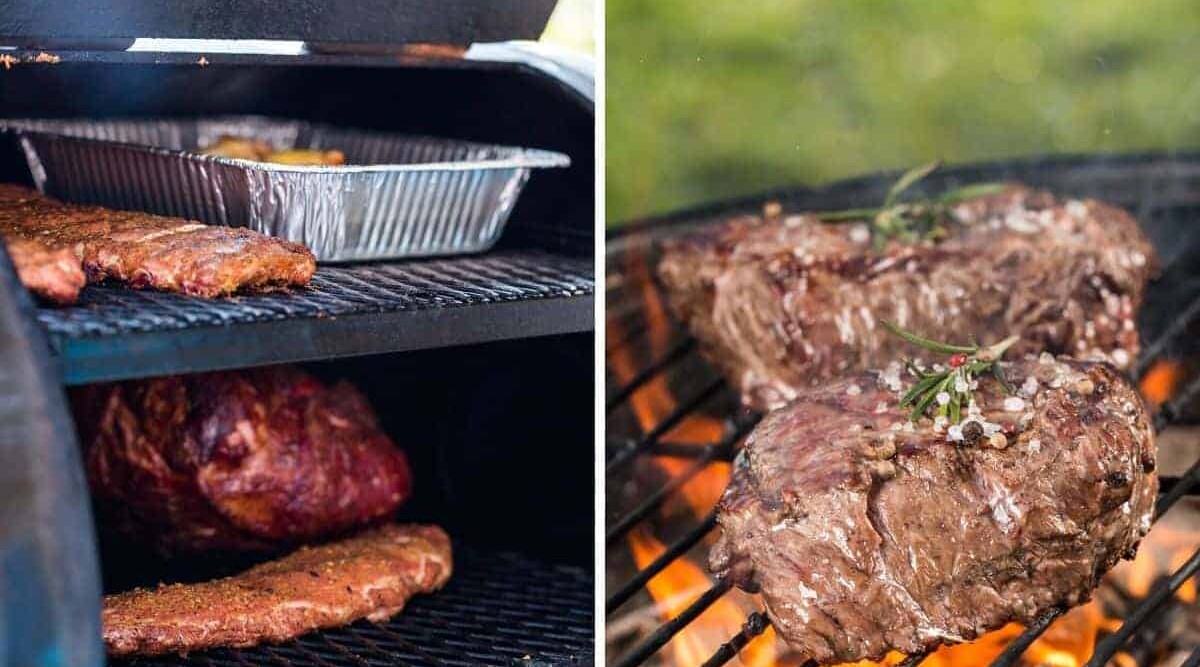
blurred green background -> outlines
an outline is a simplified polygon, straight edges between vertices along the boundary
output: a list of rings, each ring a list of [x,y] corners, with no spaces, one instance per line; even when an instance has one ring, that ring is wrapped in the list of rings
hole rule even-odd
[[[798,183],[812,183],[940,158],[955,162],[1040,153],[1197,148],[1200,142],[1200,3],[1193,0],[919,1],[817,0],[607,0],[607,215],[610,225],[692,204]]]

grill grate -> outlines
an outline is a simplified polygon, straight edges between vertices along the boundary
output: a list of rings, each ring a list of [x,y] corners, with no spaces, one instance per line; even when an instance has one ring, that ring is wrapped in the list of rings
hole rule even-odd
[[[284,644],[243,649],[218,649],[186,655],[110,661],[112,667],[240,667],[266,665],[285,667],[325,667],[405,665],[425,667],[495,665],[559,666],[592,664],[593,650],[593,576],[584,568],[550,565],[513,553],[491,554],[460,548],[455,552],[455,572],[446,587],[437,593],[415,597],[404,611],[382,625],[361,621],[346,627],[316,632]]]
[[[1153,321],[1139,323],[1148,344],[1136,367],[1138,377],[1174,345],[1200,312],[1200,295],[1185,260],[1191,232],[1183,225],[1195,220],[1195,208],[1185,187],[1200,168],[1200,160],[1144,156],[1043,162],[1033,161],[959,168],[944,176],[950,183],[979,180],[1016,179],[1072,193],[1102,197],[1135,210],[1160,249],[1170,239],[1162,283],[1174,288],[1168,299],[1152,290],[1146,301]],[[721,378],[697,382],[678,407],[643,435],[609,442],[606,470],[609,474],[629,466],[640,456],[666,454],[694,459],[692,464],[624,515],[610,522],[605,542],[613,544],[714,461],[729,461],[738,444],[759,419],[758,415],[739,414],[726,418],[723,438],[706,446],[682,445],[661,441],[664,435],[690,415],[710,407],[729,389]],[[609,293],[609,329],[619,332],[608,348],[608,357],[644,338],[650,327],[637,299],[649,276],[628,275],[621,262],[631,257],[641,271],[653,258],[658,239],[737,211],[761,210],[761,198],[651,222],[617,238],[609,253],[609,274],[618,276]],[[1087,667],[1103,666],[1174,591],[1200,571],[1200,550],[1161,583],[1130,612],[1122,627],[1097,645]],[[732,587],[720,579],[679,614],[656,629],[612,663],[621,667],[643,664]],[[613,591],[606,601],[606,613],[611,614],[642,589],[649,580],[695,546],[716,527],[715,510],[665,548],[664,553]],[[695,342],[681,328],[663,338],[676,342],[641,368],[629,381],[610,394],[607,405],[610,416],[640,388],[694,359]],[[892,180],[887,175],[844,182],[822,189],[777,194],[795,209],[831,210],[855,206]],[[742,629],[704,662],[704,667],[724,665],[770,624],[762,612],[750,613]],[[1057,609],[1032,624],[993,662],[993,667],[1015,665],[1023,653],[1066,609]],[[1163,478],[1155,520],[1183,496],[1200,487],[1199,460],[1177,479]],[[1200,377],[1195,377],[1155,415],[1155,427],[1161,431],[1200,395]],[[909,656],[901,667],[915,667],[929,654]],[[1178,304],[1179,291],[1185,292],[1187,301]]]
[[[59,357],[68,384],[349,355],[393,351],[587,330],[592,326],[593,269],[591,259],[562,256],[538,250],[511,250],[475,257],[320,267],[309,289],[213,300],[103,286],[85,288],[80,304],[68,308],[41,308],[38,317]]]

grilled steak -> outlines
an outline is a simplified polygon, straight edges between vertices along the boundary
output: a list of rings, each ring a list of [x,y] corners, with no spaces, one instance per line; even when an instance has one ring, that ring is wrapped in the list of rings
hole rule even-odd
[[[389,516],[411,493],[411,477],[406,457],[382,431],[368,402],[356,389],[344,382],[328,387],[294,367],[273,367],[243,371],[188,375],[85,388],[74,396],[83,439],[90,487],[99,509],[120,532],[153,544],[166,553],[203,550],[259,550],[322,537]]]
[[[243,289],[260,290],[308,284],[315,269],[315,258],[305,246],[245,229],[206,225],[177,218],[62,203],[27,188],[0,183],[0,234],[10,246],[21,241],[34,243],[48,251],[70,251],[81,264],[91,282],[113,279],[134,287],[178,292],[208,298],[230,294]],[[29,288],[37,290],[36,281]]]
[[[303,548],[278,560],[266,562],[229,578],[195,584],[176,584],[106,596],[102,611],[103,636],[108,653],[114,655],[183,652],[217,646],[245,647],[262,642],[282,642],[316,629],[343,625],[363,617],[378,622],[397,614],[414,594],[436,591],[450,578],[452,568],[450,539],[439,527],[386,525],[337,542]]]
[[[48,301],[63,305],[73,303],[78,299],[78,295],[86,282],[86,277],[78,259],[69,248],[50,249],[35,241],[18,240],[8,244],[7,248],[20,281],[28,289],[36,295]]]
[[[1103,574],[1123,557],[1131,557],[1150,525],[1157,487],[1152,426],[1139,395],[1108,365],[1044,357],[1005,364],[1008,379],[1021,388],[1019,396],[1005,396],[993,377],[981,377],[975,395],[981,409],[964,418],[961,432],[937,429],[926,418],[914,427],[898,406],[895,371],[862,374],[802,392],[793,404],[768,415],[750,436],[718,509],[723,535],[710,553],[710,567],[748,590],[761,590],[776,630],[795,650],[822,663],[881,658],[889,649],[911,654],[943,644],[970,640],[1009,621],[1028,622],[1051,607],[1084,602]]]
[[[989,337],[1001,330],[1023,338],[1013,354],[1044,351],[1106,360],[1123,369],[1139,352],[1134,320],[1155,261],[1152,247],[1128,213],[1095,200],[1061,201],[1046,193],[1014,185],[1004,192],[966,201],[953,208],[962,225],[953,225],[941,242],[890,243],[880,252],[874,251],[866,224],[827,224],[807,215],[739,218],[665,244],[658,272],[676,312],[695,334],[709,358],[724,371],[749,405],[762,409],[780,407],[805,388],[848,372],[880,367],[904,352],[905,343],[876,324],[886,318],[911,331],[953,330],[960,339]]]

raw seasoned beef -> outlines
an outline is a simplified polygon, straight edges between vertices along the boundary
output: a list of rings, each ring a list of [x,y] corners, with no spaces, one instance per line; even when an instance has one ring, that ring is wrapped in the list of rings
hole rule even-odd
[[[102,617],[104,642],[109,655],[152,654],[189,651],[218,646],[244,647],[263,642],[279,643],[316,629],[340,626],[361,618],[380,622],[400,612],[411,596],[437,590],[451,577],[452,565],[450,538],[439,527],[386,525],[340,541],[303,548],[280,559],[264,563],[229,578],[193,584],[175,584],[105,596]]]
[[[1000,331],[1023,338],[1014,354],[1041,351],[1107,360],[1124,369],[1139,353],[1134,319],[1155,264],[1153,249],[1130,214],[1096,200],[1060,200],[1046,193],[1015,185],[998,193],[961,202],[952,211],[963,224],[952,225],[940,242],[891,243],[877,252],[864,223],[824,223],[809,215],[742,217],[665,244],[658,272],[676,312],[698,338],[707,356],[724,371],[749,404],[760,409],[780,407],[804,389],[845,373],[879,367],[904,352],[904,343],[877,325],[884,318],[915,331],[955,331],[957,339],[985,339]]]
[[[316,268],[315,258],[307,248],[299,244],[271,237],[248,229],[206,225],[192,221],[143,213],[63,203],[21,186],[0,183],[0,235],[8,244],[33,243],[45,251],[72,253],[90,281],[115,280],[136,288],[149,288],[211,298],[245,290],[263,290],[308,284]],[[35,281],[27,285],[37,292],[39,283]]]
[[[77,420],[81,425],[89,483],[100,510],[122,533],[154,545],[166,553],[206,550],[261,550],[319,538],[388,517],[411,493],[411,475],[405,455],[380,428],[370,404],[354,387],[342,381],[329,387],[292,366],[180,376],[85,388],[75,396]]]
[[[943,644],[970,640],[1009,621],[1028,622],[1056,605],[1076,605],[1087,599],[1102,575],[1123,557],[1131,557],[1150,525],[1157,488],[1152,426],[1140,397],[1109,365],[1043,357],[1005,364],[1006,375],[1020,394],[1007,397],[990,375],[979,378],[978,410],[968,413],[960,429],[941,429],[925,418],[914,426],[899,406],[895,372],[858,374],[801,392],[792,405],[767,415],[749,438],[718,509],[723,535],[710,553],[711,568],[747,590],[761,591],[776,631],[797,651],[824,664],[879,658],[892,649],[911,654]]]

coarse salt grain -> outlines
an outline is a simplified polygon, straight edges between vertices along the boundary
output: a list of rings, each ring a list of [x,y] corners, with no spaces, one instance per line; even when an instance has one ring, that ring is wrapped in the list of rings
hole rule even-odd
[[[1032,398],[1036,393],[1039,385],[1036,377],[1032,376],[1027,376],[1020,389],[1020,394],[1028,398]]]
[[[957,374],[955,379],[954,386],[955,391],[959,393],[965,393],[968,389],[969,385],[965,377],[961,374]]]
[[[852,384],[847,387],[846,392],[847,395],[854,396],[860,395],[862,392],[861,388],[856,384]]]
[[[947,440],[955,442],[960,442],[964,440],[962,429],[960,425],[956,424],[949,427],[947,431]]]
[[[950,400],[950,396],[948,392],[944,391],[937,393],[935,399],[938,405],[944,405],[948,404]]]
[[[878,402],[875,408],[875,414],[881,414],[887,412],[888,407],[886,402]]]
[[[1128,352],[1122,348],[1118,348],[1112,351],[1112,358],[1115,363],[1120,366],[1124,366],[1128,364],[1130,360]]]
[[[856,243],[867,243],[870,239],[870,233],[866,226],[860,225],[856,225],[850,229],[849,234],[850,240]]]
[[[1004,398],[1003,405],[1004,410],[1008,412],[1017,412],[1022,411],[1025,407],[1025,401],[1019,397],[1013,396]]]
[[[1035,438],[1028,441],[1028,451],[1035,453],[1040,451],[1041,444],[1040,440]]]

